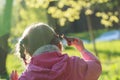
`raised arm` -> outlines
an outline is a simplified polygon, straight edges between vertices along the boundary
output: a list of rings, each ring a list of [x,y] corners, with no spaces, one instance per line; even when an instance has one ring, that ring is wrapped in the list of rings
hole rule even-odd
[[[67,37],[68,45],[72,45],[76,47],[80,52],[83,58],[87,64],[87,67],[85,71],[85,75],[84,80],[97,80],[98,79],[100,75],[102,70],[100,61],[90,52],[86,50],[82,41],[78,39],[74,38],[68,38]]]
[[[77,48],[80,52],[84,60],[98,60],[93,54],[86,49],[85,48],[83,43],[82,40],[75,38],[67,38],[68,45],[71,45]]]

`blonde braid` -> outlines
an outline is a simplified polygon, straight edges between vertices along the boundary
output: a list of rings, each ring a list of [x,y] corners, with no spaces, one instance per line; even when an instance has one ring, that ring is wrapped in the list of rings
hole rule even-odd
[[[25,63],[26,64],[27,64],[26,60],[26,56],[24,52],[25,52],[25,48],[23,42],[24,41],[20,41],[19,46],[19,50],[20,56],[23,60]]]

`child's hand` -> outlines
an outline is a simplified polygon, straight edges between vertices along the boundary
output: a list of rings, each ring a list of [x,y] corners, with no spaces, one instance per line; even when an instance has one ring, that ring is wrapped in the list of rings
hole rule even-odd
[[[10,76],[10,80],[18,80],[18,74],[16,70],[13,70]]]
[[[85,49],[84,46],[83,42],[82,41],[82,40],[75,38],[68,38],[66,39],[69,46],[73,46],[72,45],[74,46],[81,51]]]

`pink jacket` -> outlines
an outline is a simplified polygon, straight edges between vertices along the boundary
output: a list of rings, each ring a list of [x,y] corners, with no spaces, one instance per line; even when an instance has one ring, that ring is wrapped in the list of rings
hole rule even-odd
[[[101,65],[97,58],[94,56],[89,52],[85,50],[86,51],[81,52],[83,55],[83,59],[75,56],[71,57],[70,57],[66,54],[61,54],[61,53],[57,51],[47,52],[47,51],[42,53],[45,53],[43,54],[39,54],[35,56],[32,57],[31,61],[26,70],[20,77],[19,80],[97,80],[99,77],[101,73]]]

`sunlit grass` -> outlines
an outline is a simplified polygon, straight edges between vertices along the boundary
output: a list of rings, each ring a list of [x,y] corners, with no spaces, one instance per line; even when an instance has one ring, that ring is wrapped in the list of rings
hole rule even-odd
[[[62,52],[68,54],[70,56],[79,56],[80,58],[80,53],[76,48],[72,47],[66,47],[64,51]]]
[[[120,63],[120,40],[116,41],[106,42],[97,42],[96,45],[99,56],[100,57],[98,57],[101,62],[102,66],[102,74],[99,79],[100,80],[120,80],[120,67],[119,69]],[[7,58],[7,69],[10,76],[11,71],[13,70],[17,70],[19,74],[19,75],[23,72],[24,68],[23,65],[24,65],[20,59],[15,55],[11,54],[9,54]],[[77,56],[81,57],[80,52],[73,47],[66,47],[64,51],[64,53],[66,53],[70,56]],[[85,40],[87,36],[88,38],[88,34],[85,32],[86,33],[81,34],[83,33],[69,34],[69,36],[72,36],[81,38],[85,38]],[[90,44],[85,44],[85,47],[95,55],[94,52],[92,43],[88,43]],[[102,31],[99,33],[95,35],[99,35]]]
[[[23,61],[19,58],[17,58],[19,57],[13,54],[9,54],[7,58],[7,63],[6,64],[8,65],[6,65],[8,73],[9,75],[12,71],[13,70],[17,70],[19,75],[20,73],[21,75],[21,73],[24,69],[23,65],[25,65],[21,62]]]
[[[99,58],[102,64],[102,67],[103,71],[101,77],[100,76],[99,80],[120,80],[120,75],[119,77],[120,73],[119,69],[120,63],[119,64],[120,58],[120,48],[119,50],[120,46],[120,41],[111,41],[113,42],[109,42],[97,43],[97,49],[99,54]],[[19,74],[20,75],[24,69],[23,64],[20,59],[16,56],[12,54],[9,54],[7,60],[7,69],[9,74],[10,74],[12,70],[17,70]],[[76,48],[71,47],[67,47],[65,51],[63,52],[66,53],[70,56],[79,56],[80,58],[80,52],[75,49]],[[93,52],[92,45],[93,44],[86,44],[86,46],[85,44],[86,48],[92,52]]]

